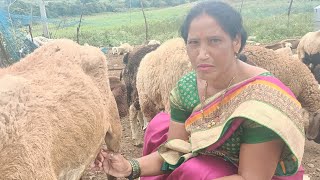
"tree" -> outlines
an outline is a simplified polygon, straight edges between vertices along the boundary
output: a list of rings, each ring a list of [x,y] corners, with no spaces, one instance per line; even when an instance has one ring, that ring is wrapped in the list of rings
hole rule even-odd
[[[154,0],[151,5],[155,7],[165,7],[167,4],[165,1],[161,0]]]
[[[140,7],[140,3],[139,0],[127,0],[125,1],[126,7],[136,8]]]

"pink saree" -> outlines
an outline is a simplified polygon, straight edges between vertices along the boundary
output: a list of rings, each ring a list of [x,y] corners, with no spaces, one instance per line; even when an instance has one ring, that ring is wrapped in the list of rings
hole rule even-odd
[[[295,174],[288,176],[274,176],[272,180],[302,180],[304,172],[301,165],[303,150],[304,139],[302,121],[301,117],[297,111],[301,107],[295,98],[291,91],[278,80],[270,76],[258,76],[237,84],[232,87],[225,97],[226,101],[222,103],[222,108],[224,108],[223,121],[219,124],[211,127],[207,126],[208,122],[203,122],[199,111],[199,107],[195,107],[194,111],[185,123],[186,129],[190,134],[190,153],[180,153],[179,156],[188,154],[182,164],[175,169],[170,173],[158,176],[146,177],[141,177],[142,180],[188,180],[199,179],[203,180],[219,178],[237,173],[237,164],[228,161],[221,157],[203,154],[197,152],[210,152],[219,151],[219,147],[221,147],[239,127],[244,121],[237,117],[245,117],[249,119],[253,119],[257,122],[278,133],[282,139],[286,142],[287,147],[284,151],[287,156],[280,159],[279,166],[285,174],[286,172],[286,164],[291,163],[296,167]],[[168,144],[171,140],[166,143],[170,119],[169,115],[165,113],[160,113],[151,120],[145,133],[143,152],[144,156],[160,149],[160,155],[162,150],[166,152],[176,151],[176,148],[169,148],[176,143]],[[207,103],[204,110],[205,116],[209,116],[215,113],[215,108],[219,100],[219,96],[214,96],[211,101]],[[179,157],[171,158],[166,155],[162,155],[166,161],[172,162],[172,159],[182,159]],[[259,89],[266,90],[271,94],[261,94]],[[285,101],[278,103],[282,97]],[[247,92],[251,93],[249,97]],[[263,116],[258,115],[263,114]]]

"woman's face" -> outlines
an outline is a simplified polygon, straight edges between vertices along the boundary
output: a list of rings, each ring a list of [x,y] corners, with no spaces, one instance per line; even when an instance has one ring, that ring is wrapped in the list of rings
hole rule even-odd
[[[236,62],[235,57],[235,52],[238,52],[240,48],[241,42],[239,37],[235,37],[233,41],[230,36],[226,33],[215,19],[206,14],[203,14],[193,19],[190,25],[189,30],[187,42],[187,52],[193,67],[196,71],[199,78],[205,80],[218,80],[219,76],[225,73],[229,73],[230,67]]]

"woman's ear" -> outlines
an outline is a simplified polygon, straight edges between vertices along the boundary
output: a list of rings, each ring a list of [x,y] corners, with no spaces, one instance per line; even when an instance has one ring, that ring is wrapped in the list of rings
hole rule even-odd
[[[235,54],[238,54],[241,47],[241,37],[239,33],[237,36],[236,34],[236,36],[233,40],[233,47]]]

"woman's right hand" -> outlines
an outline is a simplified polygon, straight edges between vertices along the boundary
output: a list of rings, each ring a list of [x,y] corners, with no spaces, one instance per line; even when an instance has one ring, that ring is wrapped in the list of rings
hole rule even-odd
[[[115,177],[126,177],[130,175],[132,170],[132,168],[128,160],[127,160],[119,153],[114,153],[114,152],[101,149],[101,150],[97,156],[93,165],[92,164],[92,169],[95,170],[103,171],[108,174]]]

